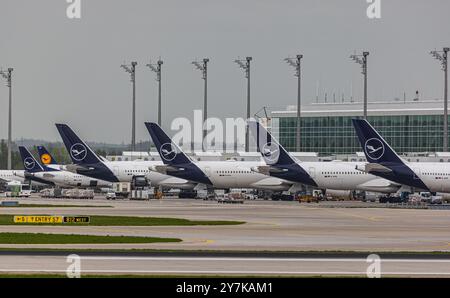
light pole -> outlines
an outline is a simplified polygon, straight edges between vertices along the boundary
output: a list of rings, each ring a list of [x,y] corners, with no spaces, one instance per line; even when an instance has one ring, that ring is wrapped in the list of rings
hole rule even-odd
[[[436,59],[440,61],[442,66],[442,70],[444,71],[444,115],[443,128],[444,134],[443,143],[443,151],[446,152],[448,151],[448,97],[447,99],[448,93],[448,72],[447,61],[448,53],[450,49],[449,47],[444,47],[442,51],[438,51],[434,50],[429,53]]]
[[[296,59],[292,58],[285,58],[284,60],[290,65],[295,68],[295,76],[297,77],[298,81],[297,105],[297,118],[296,139],[296,151],[300,153],[301,139],[300,141],[301,133],[300,135],[301,125],[301,59],[304,57],[301,54],[296,56]]]
[[[151,64],[151,62],[148,64],[145,65],[150,68],[153,72],[155,72],[157,76],[156,80],[158,83],[158,125],[161,126],[162,119],[161,112],[161,108],[162,104],[161,99],[161,72],[163,61],[160,59],[159,59],[156,64]]]
[[[245,77],[247,78],[247,119],[250,119],[250,107],[251,109],[250,100],[250,67],[252,59],[252,57],[246,57],[246,59],[245,60],[241,60],[237,59],[235,61],[239,66],[239,67],[243,69],[245,73]],[[249,152],[249,130],[247,125],[246,128],[245,152]]]
[[[205,140],[206,135],[207,131],[205,127],[207,119],[208,119],[207,106],[207,65],[210,60],[208,59],[210,58],[205,58],[204,57],[202,65],[201,63],[197,61],[193,61],[192,64],[198,69],[202,72],[202,78],[204,81],[204,95],[203,114],[204,128],[202,131],[202,140],[203,140],[202,144],[205,144],[204,140]],[[204,152],[207,148],[203,148]]]
[[[134,61],[130,63],[132,64],[130,65],[122,64],[121,66],[126,72],[130,73],[132,85],[132,127],[131,146],[131,150],[134,151],[136,150],[135,137],[135,126],[136,106],[136,101],[135,74],[135,69],[137,64],[138,63]]]
[[[11,154],[12,148],[12,74],[13,68],[8,68],[6,72],[2,70],[0,70],[0,74],[6,79],[7,85],[9,89],[9,102],[8,123],[8,143],[7,162],[7,169],[10,170],[12,169],[12,159]]]
[[[362,73],[364,76],[364,119],[367,119],[367,57],[370,53],[368,51],[364,51],[362,55],[358,55],[354,54],[350,56],[351,59],[362,66]]]

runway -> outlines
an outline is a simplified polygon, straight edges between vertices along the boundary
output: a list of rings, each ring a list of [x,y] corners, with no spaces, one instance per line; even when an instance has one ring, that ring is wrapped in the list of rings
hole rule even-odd
[[[378,251],[450,251],[450,210],[428,210],[369,208],[322,208],[320,204],[301,204],[297,202],[247,201],[242,205],[222,205],[212,201],[169,199],[154,201],[58,200],[26,199],[23,203],[84,205],[89,204],[111,206],[103,208],[0,208],[0,214],[109,215],[184,218],[198,220],[231,220],[246,221],[245,225],[229,226],[152,226],[141,227],[99,226],[0,226],[0,232],[30,232],[109,235],[147,236],[182,238],[183,242],[179,243],[129,244],[26,245],[0,245],[2,247],[79,248],[111,249],[128,248],[200,250],[249,251],[362,251],[367,252]]]
[[[375,262],[373,258],[369,263],[367,257],[355,256],[305,256],[288,256],[279,254],[246,256],[241,255],[215,256],[185,255],[181,254],[153,255],[142,256],[130,254],[92,254],[81,255],[77,267],[81,271],[81,275],[98,274],[131,274],[154,275],[189,275],[248,276],[355,276],[366,276],[374,272],[368,267]],[[406,257],[380,257],[379,267],[381,276],[395,276],[450,277],[450,259],[445,257],[433,257],[417,255]],[[68,255],[58,254],[31,254],[1,253],[0,258],[0,271],[11,274],[56,273],[65,274],[74,260],[72,254],[68,262]]]

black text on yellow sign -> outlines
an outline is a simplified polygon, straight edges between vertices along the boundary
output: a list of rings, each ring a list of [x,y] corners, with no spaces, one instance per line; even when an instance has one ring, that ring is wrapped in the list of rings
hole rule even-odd
[[[89,223],[90,221],[90,217],[88,216],[65,216],[63,219],[64,223]]]
[[[90,221],[90,217],[88,216],[14,216],[14,223],[35,223],[50,224],[73,223],[89,223]]]
[[[62,223],[63,221],[63,217],[61,216],[14,216],[14,223],[48,223],[53,224]]]

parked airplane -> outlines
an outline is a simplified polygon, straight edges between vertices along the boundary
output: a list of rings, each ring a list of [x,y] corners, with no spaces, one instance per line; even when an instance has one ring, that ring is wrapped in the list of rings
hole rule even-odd
[[[14,181],[25,183],[24,172],[24,170],[0,170],[0,183],[8,183]]]
[[[418,190],[425,190],[431,192],[439,192],[450,193],[450,165],[447,163],[425,162],[408,162],[404,160],[399,156],[370,124],[368,121],[360,119],[353,119],[353,124],[364,153],[368,162],[363,169],[364,171],[400,184],[407,185]]]
[[[22,159],[25,170],[25,177],[29,177],[32,181],[33,180],[44,183],[47,182],[50,184],[56,185],[62,187],[105,187],[110,186],[110,183],[106,181],[91,178],[78,174],[66,171],[62,171],[39,164],[29,151],[23,146],[19,146],[19,149]],[[53,159],[49,153],[48,154],[50,159]]]
[[[87,176],[112,182],[131,182],[137,185],[143,186],[149,184],[152,186],[161,186],[170,188],[187,189],[192,189],[197,185],[185,179],[180,179],[152,171],[148,168],[158,165],[162,165],[161,161],[144,161],[140,160],[132,161],[109,161],[99,156],[84,142],[76,135],[70,127],[64,124],[55,124],[60,134],[72,160],[75,165],[71,165],[66,166],[68,170]]]
[[[162,159],[164,166],[153,166],[154,170],[160,172],[176,177],[200,183],[210,187],[221,189],[240,188],[248,188],[277,191],[285,191],[291,189],[294,183],[271,177],[252,171],[252,167],[263,164],[259,162],[216,161],[201,161],[195,162],[184,153],[156,123],[145,123],[145,124]]]
[[[302,162],[297,160],[286,151],[277,141],[260,123],[253,120],[249,122],[249,126],[252,136],[256,139],[257,145],[260,150],[261,154],[267,165],[257,167],[255,170],[268,175],[291,181],[300,183],[318,188],[324,190],[355,190],[386,193],[396,193],[401,187],[401,185],[363,172],[355,168],[362,163],[337,161],[327,162]]]

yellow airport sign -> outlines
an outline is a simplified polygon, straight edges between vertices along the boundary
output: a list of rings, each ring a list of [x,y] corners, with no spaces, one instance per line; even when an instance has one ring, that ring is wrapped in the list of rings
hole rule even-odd
[[[54,224],[63,223],[63,217],[61,216],[14,216],[14,223],[43,223]]]

